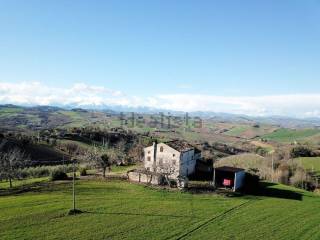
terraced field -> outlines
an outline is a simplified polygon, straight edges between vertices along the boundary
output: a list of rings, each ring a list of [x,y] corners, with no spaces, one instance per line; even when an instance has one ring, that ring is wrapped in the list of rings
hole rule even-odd
[[[151,188],[122,181],[107,181],[81,180],[77,182],[77,205],[84,213],[72,217],[66,214],[72,203],[70,182],[50,183],[42,179],[42,183],[33,183],[22,191],[17,188],[10,192],[6,189],[0,190],[0,239],[162,239],[319,239],[320,212],[315,210],[320,207],[320,197],[307,192],[280,185],[267,186],[264,196],[237,196],[229,197],[213,194],[195,194]],[[308,221],[304,220],[307,215]]]

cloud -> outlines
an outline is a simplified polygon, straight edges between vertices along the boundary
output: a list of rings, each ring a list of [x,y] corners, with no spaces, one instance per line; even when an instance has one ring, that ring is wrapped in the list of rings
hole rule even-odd
[[[254,116],[282,115],[287,116],[302,117],[320,117],[320,94],[305,94],[283,95],[264,96],[246,97],[247,96],[238,97],[205,95],[192,94],[175,94],[171,95],[162,95],[158,96],[165,108],[170,107],[176,110],[193,111],[204,111],[223,112],[249,115]]]
[[[157,95],[150,97],[129,96],[119,91],[100,86],[94,86],[83,83],[74,84],[70,88],[52,87],[40,82],[24,82],[16,83],[0,82],[0,104],[8,103],[22,105],[50,105],[65,106],[72,105],[81,107],[92,106],[117,105],[129,107],[144,107],[157,108],[181,111],[205,111],[220,112],[251,115],[256,116],[281,115],[299,117],[320,117],[320,94],[301,94],[247,97],[243,96],[239,97],[235,96],[220,96],[196,94],[169,94]]]
[[[115,91],[99,86],[92,86],[82,83],[74,84],[71,88],[51,87],[39,82],[30,82],[12,83],[0,82],[0,103],[7,103],[27,105],[76,105],[81,106],[90,105],[117,104],[123,101],[124,95],[119,91]]]

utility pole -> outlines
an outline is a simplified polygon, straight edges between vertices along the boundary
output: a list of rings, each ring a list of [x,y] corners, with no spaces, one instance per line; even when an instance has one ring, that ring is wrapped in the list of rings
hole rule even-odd
[[[75,170],[75,160],[73,160],[73,212],[75,215],[75,208],[76,210],[75,204],[76,206],[75,193],[75,173],[76,175]]]
[[[272,182],[274,182],[274,158],[273,153],[271,154],[272,160]]]

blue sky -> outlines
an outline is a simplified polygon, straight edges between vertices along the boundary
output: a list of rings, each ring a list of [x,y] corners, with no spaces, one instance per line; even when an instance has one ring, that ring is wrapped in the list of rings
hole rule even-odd
[[[278,97],[299,96],[304,104],[310,105],[304,102],[305,97],[318,96],[320,85],[320,1],[192,1],[70,1],[17,1],[11,0],[0,2],[0,84],[0,94],[0,102],[25,103],[23,99],[16,101],[13,95],[23,94],[14,90],[18,86],[35,84],[49,92],[53,88],[59,95],[59,89],[78,89],[79,83],[90,88],[104,88],[114,92],[121,91],[122,99],[116,94],[118,100],[111,103],[127,104],[135,101],[136,105],[158,106],[159,98],[166,99],[168,106],[174,106],[178,101],[182,101],[176,109],[183,110],[183,95],[187,100],[196,94],[200,100],[193,102],[194,108],[185,110],[197,110],[197,105],[209,98],[224,97],[223,105],[226,112],[254,114],[256,110],[239,110],[225,105],[233,99],[247,99],[249,105],[262,98]],[[298,115],[313,112],[317,115],[320,108],[317,104],[303,113],[303,104],[299,110],[289,109],[269,109],[265,101],[263,107],[259,106],[262,114]],[[41,94],[30,100],[30,96],[25,97],[27,103],[40,104],[44,103],[57,104],[60,96],[51,96],[56,101],[41,101]],[[221,111],[212,105],[219,104],[216,100],[209,102],[204,110]]]

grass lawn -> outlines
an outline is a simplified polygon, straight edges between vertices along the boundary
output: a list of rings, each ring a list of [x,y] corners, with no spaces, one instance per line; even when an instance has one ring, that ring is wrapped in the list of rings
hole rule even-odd
[[[0,239],[142,239],[319,239],[320,212],[315,210],[320,207],[320,198],[310,193],[279,185],[271,186],[276,197],[257,197],[253,196],[227,197],[211,194],[194,194],[156,189],[122,181],[96,181],[82,180],[77,182],[77,207],[85,213],[71,217],[66,215],[72,204],[71,189],[71,182],[42,182],[38,184],[33,183],[33,187],[22,192],[13,194],[7,194],[7,190],[0,190]],[[301,196],[298,198],[289,198],[290,195]]]
[[[111,172],[118,173],[125,173],[130,170],[134,169],[140,166],[141,165],[136,165],[120,166],[115,166],[117,165],[113,166],[112,165]]]
[[[293,160],[296,161],[306,169],[311,170],[313,169],[314,171],[319,172],[320,172],[320,157],[303,157],[301,158],[297,158]]]
[[[45,177],[41,178],[34,178],[19,180],[13,180],[12,183],[13,188],[21,187],[21,186],[30,184],[44,182],[48,181],[49,177]],[[9,188],[9,182],[7,181],[0,181],[0,189],[5,189]]]
[[[268,140],[280,142],[284,142],[289,143],[287,142],[302,141],[307,140],[306,138],[319,134],[320,131],[317,129],[280,129],[273,132],[274,133],[267,134],[262,136],[263,138]]]

